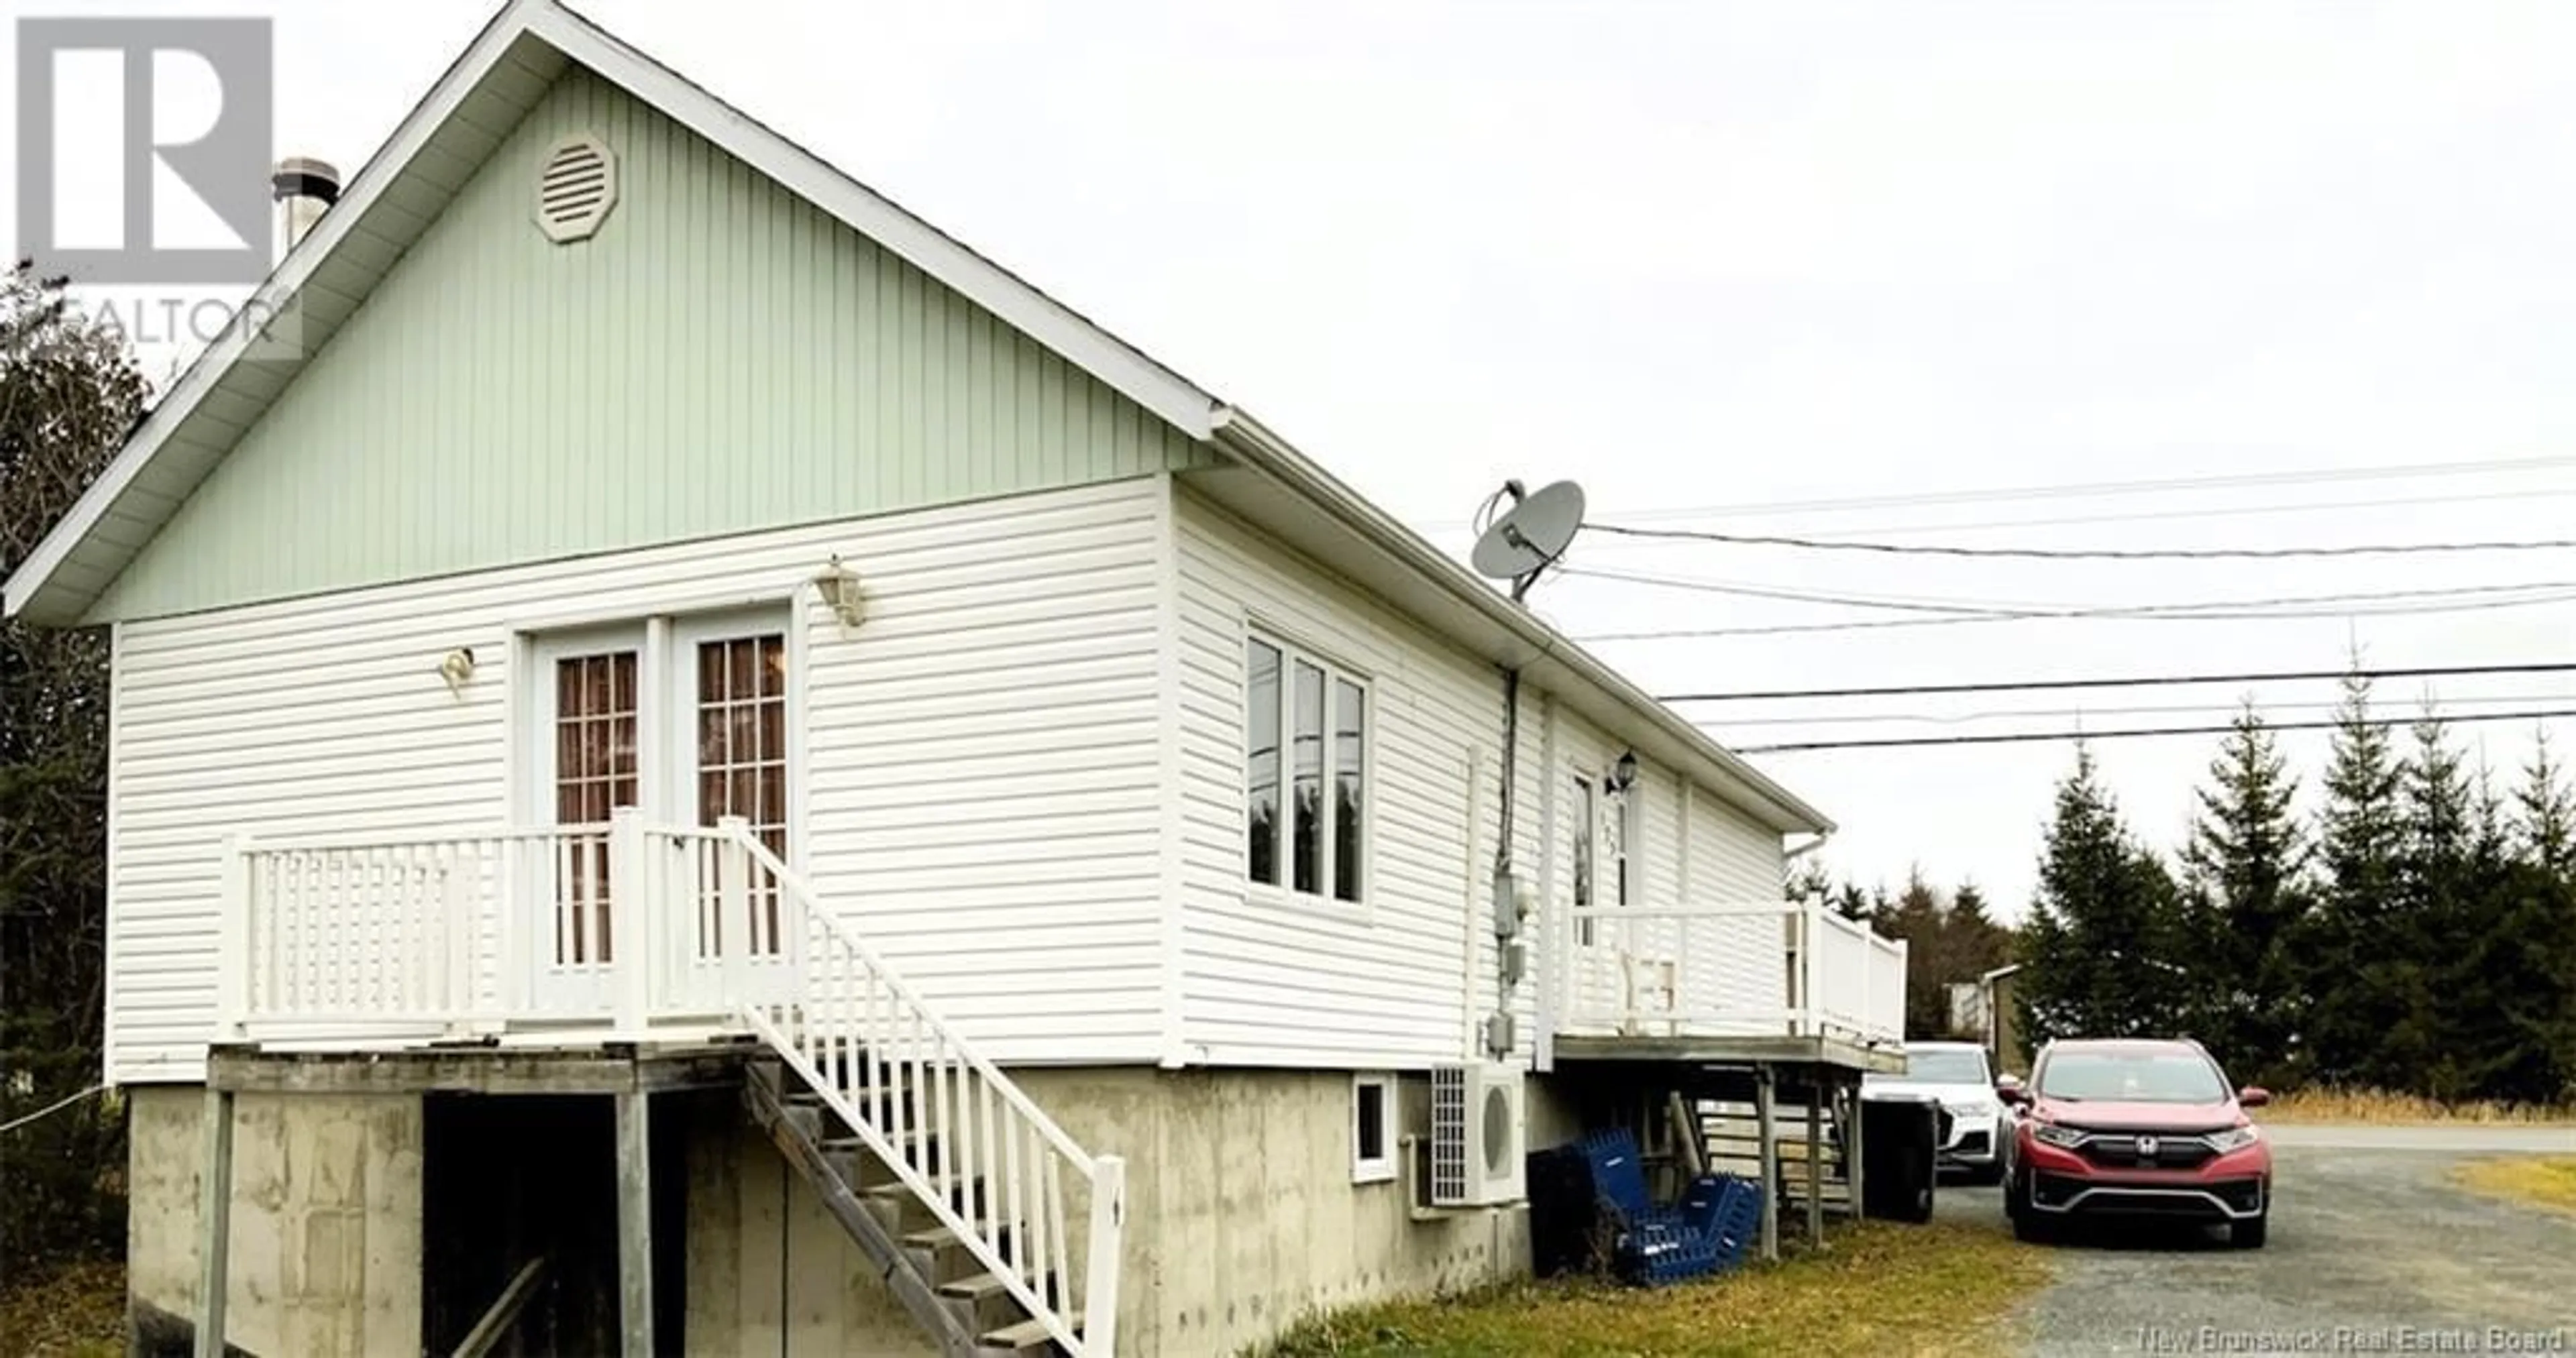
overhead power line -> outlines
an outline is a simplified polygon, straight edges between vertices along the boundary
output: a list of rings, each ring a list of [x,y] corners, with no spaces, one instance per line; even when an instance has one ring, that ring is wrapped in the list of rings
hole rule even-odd
[[[1828,740],[1730,747],[1740,754],[1771,754],[1852,749],[1879,749],[2051,742],[2073,740],[2089,741],[2165,737],[2223,735],[2237,729],[2231,724],[2100,730],[2066,730],[1965,735]],[[2508,721],[2576,718],[2576,708],[2444,715],[2438,719],[2445,725]],[[2277,732],[2333,729],[2346,724],[2336,720],[2264,723],[2264,730]],[[2416,725],[2423,717],[2367,719],[2357,724],[2374,729]]]
[[[2334,680],[2346,678],[2381,679],[2576,672],[2576,661],[2564,662],[2526,662],[2452,666],[2370,667],[2323,670],[2224,672],[1854,687],[1661,694],[1657,700],[1669,703],[1844,698],[2064,690]]]
[[[1865,509],[2204,492],[2246,488],[2528,473],[2576,465],[2576,456],[2549,456],[2456,463],[2430,463],[2262,472],[2195,477],[2051,484],[1731,505],[1714,505],[1648,510],[1626,516],[1646,521],[1709,517],[1735,518],[1846,512]]]
[[[2192,613],[2214,610],[2293,608],[2326,604],[2391,602],[2443,598],[2576,591],[2576,580],[2530,582],[2125,605],[2072,605],[2055,603],[1894,594],[1864,594],[1810,591],[1763,584],[1596,568],[1566,566],[1562,574],[1668,588],[1785,601],[1974,616],[2032,616],[2036,617]]]
[[[2229,714],[2245,710],[2242,704],[2206,702],[2202,703],[2126,705],[2102,707],[2012,708],[1958,713],[1906,712],[1815,713],[1721,718],[1727,729],[1791,726],[1801,727],[1908,724],[1956,726],[2007,720],[2065,719],[2087,720],[2118,717]],[[2445,713],[2455,707],[2576,703],[2576,693],[2519,693],[2507,695],[2459,697],[2445,695],[2438,704]],[[2258,713],[2338,710],[2343,704],[2339,700],[2253,703]]]
[[[2527,474],[2576,465],[2576,456],[2554,456],[2461,463],[2282,471],[2176,479],[2050,484],[1783,501],[1649,508],[1612,516],[1642,521],[1766,518],[1843,513],[1866,510],[2204,493],[2237,489],[2451,477]],[[2405,504],[2500,497],[2488,494],[2459,497],[2418,497],[2366,503]],[[2190,517],[2205,513],[2270,512],[2267,506],[2248,511],[2184,510],[2147,514],[2142,517]],[[1438,520],[1421,526],[1435,529],[1466,527],[1469,520]],[[2534,488],[2512,494],[2568,493]]]
[[[2416,615],[2553,604],[2576,600],[2576,581],[2340,593],[2132,605],[2069,606],[1889,595],[1873,596],[1799,591],[1754,584],[1566,566],[1562,574],[1723,595],[1940,615],[1924,618],[1705,628],[1656,629],[1582,634],[1574,639],[1585,642],[1687,639],[2024,620],[2087,620],[2233,621]]]
[[[2543,487],[2496,492],[2203,507],[2050,517],[1954,522],[1885,523],[1844,529],[1809,530],[1806,536],[1823,539],[1861,538],[1894,534],[1945,534],[2060,527],[2282,515],[2394,508],[2416,509],[2428,506],[2506,501],[2523,502],[2576,495],[2576,487]],[[1639,541],[1632,544],[1606,544],[1593,550],[1607,550],[1622,546],[1653,548],[1653,542]],[[1652,515],[1627,515],[1633,519]]]
[[[1992,559],[2153,561],[2168,560],[2261,560],[2576,549],[2576,539],[2556,539],[2252,548],[2156,548],[2152,549],[1977,547],[1856,540],[1832,540],[1781,535],[1741,534],[1592,522],[1584,526],[1594,532],[1639,538],[1703,541],[1728,545],[1788,547],[1797,549]]]

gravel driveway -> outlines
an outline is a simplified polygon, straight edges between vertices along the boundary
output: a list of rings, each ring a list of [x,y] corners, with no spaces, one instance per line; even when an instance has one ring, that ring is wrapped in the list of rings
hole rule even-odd
[[[2576,1216],[2492,1200],[2457,1189],[2447,1179],[2453,1165],[2491,1153],[2576,1152],[2576,1131],[2562,1129],[2318,1128],[2274,1128],[2276,1197],[2269,1243],[2260,1251],[2234,1252],[2217,1232],[2167,1231],[2151,1236],[2086,1233],[2049,1248],[2057,1280],[2023,1307],[2018,1330],[2023,1351],[2035,1354],[2402,1351],[2410,1328],[2418,1351],[2430,1348],[2425,1331],[2464,1333],[2471,1352],[2513,1351],[2490,1343],[2489,1326],[2540,1337],[2542,1352],[2576,1352]],[[1998,1190],[1942,1185],[1940,1216],[2006,1230]],[[2337,1344],[2336,1331],[2361,1331]]]

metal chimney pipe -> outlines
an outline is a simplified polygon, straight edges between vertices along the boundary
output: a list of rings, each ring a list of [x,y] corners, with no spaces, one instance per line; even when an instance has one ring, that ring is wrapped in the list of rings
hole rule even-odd
[[[276,203],[277,249],[280,259],[299,242],[340,195],[342,179],[335,166],[316,158],[296,156],[279,160],[271,176],[272,197]]]

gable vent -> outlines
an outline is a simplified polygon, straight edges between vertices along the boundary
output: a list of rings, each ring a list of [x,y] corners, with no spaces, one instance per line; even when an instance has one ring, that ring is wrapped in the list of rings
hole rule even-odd
[[[568,137],[556,143],[546,157],[538,176],[536,221],[549,239],[559,244],[581,240],[593,235],[616,202],[618,188],[615,158],[597,137],[585,134]]]

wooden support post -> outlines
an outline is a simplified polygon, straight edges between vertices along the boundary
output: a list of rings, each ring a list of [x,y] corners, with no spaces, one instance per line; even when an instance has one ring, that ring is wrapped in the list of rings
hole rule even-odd
[[[1668,1092],[1667,1111],[1686,1181],[1695,1181],[1706,1173],[1704,1134],[1697,1111],[1696,1102],[1678,1089]]]
[[[1850,1198],[1850,1215],[1855,1222],[1865,1219],[1863,1113],[1864,1103],[1861,1086],[1856,1083],[1844,1089],[1843,1104],[1848,1114],[1841,1126],[1845,1155],[1847,1185]]]
[[[229,1216],[232,1161],[234,1093],[208,1085],[205,1098],[200,1187],[199,1244],[200,1281],[194,1345],[195,1358],[220,1358],[225,1349],[229,1240]]]
[[[651,1199],[649,1165],[649,1095],[638,1090],[614,1094],[617,1163],[621,1358],[651,1358],[654,1353],[652,1283]]]
[[[1774,1112],[1774,1071],[1769,1064],[1757,1064],[1755,1090],[1757,1133],[1757,1162],[1762,1179],[1761,1210],[1761,1254],[1766,1261],[1776,1262],[1779,1257],[1778,1192],[1784,1181],[1780,1171]]]
[[[1824,1161],[1822,1151],[1823,1087],[1811,1068],[1806,1089],[1806,1233],[1809,1248],[1820,1251],[1823,1246],[1823,1215]]]

